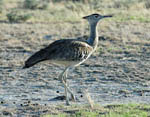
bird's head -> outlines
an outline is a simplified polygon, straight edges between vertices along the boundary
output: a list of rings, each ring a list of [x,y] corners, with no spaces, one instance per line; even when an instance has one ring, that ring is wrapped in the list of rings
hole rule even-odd
[[[90,14],[92,15],[84,16],[83,19],[85,19],[90,23],[96,23],[100,20],[104,18],[108,18],[113,16],[111,15],[106,15],[94,14]]]

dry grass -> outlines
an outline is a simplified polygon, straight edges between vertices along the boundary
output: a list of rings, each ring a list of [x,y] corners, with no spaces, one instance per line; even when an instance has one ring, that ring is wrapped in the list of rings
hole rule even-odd
[[[94,100],[92,100],[90,93],[87,91],[89,90],[85,90],[85,96],[88,101],[89,104],[92,110],[94,107]]]
[[[2,17],[1,18],[2,20],[6,20],[6,16],[5,15],[13,8],[24,11],[27,13],[31,13],[33,14],[33,18],[29,21],[32,22],[62,22],[66,21],[69,22],[73,22],[80,21],[80,18],[85,15],[93,13],[98,12],[102,14],[114,14],[115,16],[112,21],[117,21],[121,22],[128,21],[132,20],[142,22],[150,22],[149,4],[148,0],[136,1],[138,0],[129,1],[131,0],[122,0],[124,1],[118,0],[114,0],[112,1],[108,0],[106,1],[92,0],[84,4],[82,2],[78,2],[72,3],[74,2],[68,2],[66,3],[62,1],[63,2],[57,2],[53,3],[49,2],[47,3],[49,7],[47,8],[49,9],[41,10],[39,8],[34,10],[24,9],[23,7],[24,1],[14,0],[12,1],[8,0],[4,2],[5,9],[4,7],[4,11],[6,11],[1,15]]]

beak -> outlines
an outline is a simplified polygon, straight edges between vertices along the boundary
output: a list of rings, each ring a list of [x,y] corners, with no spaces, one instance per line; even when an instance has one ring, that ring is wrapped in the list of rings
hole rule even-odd
[[[103,18],[106,18],[113,17],[113,15],[104,15]]]
[[[83,19],[86,19],[90,16],[84,16]]]
[[[113,17],[113,15],[105,15],[100,17],[105,18]],[[84,16],[83,19],[87,19],[90,15],[86,16]]]

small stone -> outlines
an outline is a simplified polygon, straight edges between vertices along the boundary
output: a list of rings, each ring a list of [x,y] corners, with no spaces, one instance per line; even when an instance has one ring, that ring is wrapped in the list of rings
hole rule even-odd
[[[7,115],[5,116],[11,115],[11,113],[7,111],[3,111],[3,115]]]
[[[28,101],[28,103],[31,103],[31,101]]]
[[[34,106],[38,106],[38,103],[33,103],[35,104],[31,104]]]

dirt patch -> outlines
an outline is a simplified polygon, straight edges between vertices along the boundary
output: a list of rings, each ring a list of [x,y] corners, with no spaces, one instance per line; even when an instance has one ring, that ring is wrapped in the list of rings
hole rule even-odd
[[[117,23],[112,24],[112,26],[105,29],[103,28],[99,30],[100,36],[99,41],[99,47],[93,56],[87,61],[79,67],[70,70],[68,80],[70,87],[73,91],[78,99],[75,104],[86,104],[87,102],[84,97],[83,93],[87,88],[93,100],[97,103],[104,105],[112,103],[150,103],[150,45],[149,41],[150,37],[148,30],[149,30],[150,24],[148,23],[138,23],[136,24],[131,22],[129,23],[120,23],[119,27]],[[14,116],[22,114],[26,116],[29,115],[34,115],[38,116],[42,114],[49,113],[54,113],[52,108],[54,105],[65,104],[64,99],[58,100],[52,100],[53,98],[64,95],[64,90],[63,86],[57,78],[60,72],[64,69],[62,66],[58,66],[47,63],[41,63],[29,69],[23,70],[22,69],[23,64],[25,60],[35,52],[49,43],[61,37],[66,37],[66,35],[72,37],[80,36],[83,31],[76,26],[81,24],[66,24],[62,25],[56,24],[25,24],[21,23],[19,24],[15,24],[1,23],[0,25],[1,29],[0,34],[0,93],[1,91],[0,100],[1,104],[0,105],[0,115]],[[64,30],[63,30],[64,25],[68,27]],[[74,35],[72,31],[76,31]]]

